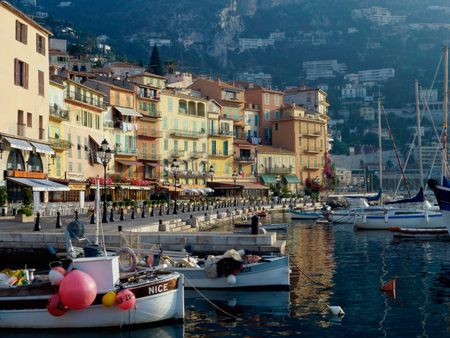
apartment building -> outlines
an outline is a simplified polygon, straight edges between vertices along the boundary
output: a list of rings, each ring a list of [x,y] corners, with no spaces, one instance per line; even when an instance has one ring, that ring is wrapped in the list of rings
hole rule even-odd
[[[49,158],[54,155],[54,151],[48,146],[49,95],[48,90],[49,77],[48,40],[51,33],[5,1],[0,1],[0,38],[2,42],[0,57],[0,73],[2,77],[0,84],[0,113],[2,123],[0,127],[1,141],[1,156],[4,160],[0,162],[0,180],[7,188],[9,200],[14,201],[22,200],[24,187],[33,190],[35,210],[39,208],[39,203],[48,199],[48,191],[66,188],[47,180]]]
[[[299,86],[301,87],[292,88],[285,91],[284,99],[284,103],[291,104],[300,105],[304,107],[309,111],[315,112],[324,115],[328,115],[328,110],[329,104],[327,101],[327,93],[319,88],[309,88],[305,86]]]

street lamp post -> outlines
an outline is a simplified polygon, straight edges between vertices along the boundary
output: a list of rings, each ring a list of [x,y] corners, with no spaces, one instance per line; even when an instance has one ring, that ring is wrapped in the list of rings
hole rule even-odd
[[[101,144],[97,151],[97,155],[101,162],[104,168],[104,199],[103,208],[102,223],[108,223],[107,214],[107,178],[106,171],[108,164],[111,159],[112,155],[112,152],[106,139],[104,139]]]
[[[236,183],[238,175],[236,171],[237,170],[234,170],[232,176],[234,184],[234,205],[237,206],[237,198]]]
[[[171,166],[171,171],[174,178],[174,188],[175,186],[174,194],[174,205],[173,214],[177,214],[178,213],[177,208],[177,178],[180,171],[180,167],[178,161],[175,159],[174,159]]]
[[[212,165],[210,165],[209,172],[208,170],[210,178],[212,184],[213,180],[213,177],[215,173],[214,166]]]

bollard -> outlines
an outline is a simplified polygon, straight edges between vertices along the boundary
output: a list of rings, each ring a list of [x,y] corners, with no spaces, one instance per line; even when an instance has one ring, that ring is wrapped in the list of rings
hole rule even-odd
[[[96,223],[95,220],[95,211],[92,211],[90,219],[90,224],[94,224]]]
[[[12,216],[15,216],[17,211],[16,208],[13,208],[12,211]]]
[[[112,222],[116,221],[114,219],[113,208],[111,208],[109,221]]]
[[[219,215],[219,211],[217,211],[217,217]]]
[[[183,202],[182,207],[182,208],[181,212],[184,213],[185,211],[185,204]]]
[[[133,206],[131,209],[131,219],[135,219],[135,209]]]
[[[1,215],[4,216],[6,215],[6,211],[5,208],[2,208],[2,210]]]
[[[259,217],[255,215],[251,217],[251,232],[253,235],[257,235],[259,232]]]
[[[166,215],[170,215],[170,205],[168,204],[167,206]]]
[[[208,213],[205,212],[204,215],[206,218],[208,215]]]
[[[79,219],[78,212],[79,211],[75,210],[75,220],[78,220]]]
[[[120,209],[120,221],[124,221],[124,211],[123,207],[121,208]]]
[[[193,215],[190,215],[190,219],[193,219]]]
[[[205,210],[206,207],[204,203],[202,206],[202,211],[206,211]]]
[[[162,205],[160,205],[159,212],[159,216],[162,216],[163,212]]]
[[[145,206],[143,206],[141,214],[141,218],[146,218],[145,210]]]
[[[122,227],[120,224],[118,227],[118,232],[122,232]]]
[[[191,203],[188,204],[188,208],[187,212],[190,212],[191,210]]]
[[[34,231],[41,231],[40,219],[40,215],[39,211],[36,215],[36,218],[34,227]]]
[[[58,210],[57,214],[56,223],[56,229],[58,229],[62,228],[61,220],[60,216],[60,212]]]
[[[154,207],[152,204],[150,217],[154,217]]]

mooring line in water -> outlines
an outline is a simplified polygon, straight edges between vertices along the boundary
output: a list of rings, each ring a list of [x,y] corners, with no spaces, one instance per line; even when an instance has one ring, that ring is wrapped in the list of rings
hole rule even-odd
[[[215,304],[202,293],[194,286],[186,276],[184,276],[184,279],[189,282],[189,283],[196,292],[214,307],[228,316],[229,316],[238,321],[242,321],[242,319],[236,316],[235,316],[224,310]]]
[[[313,283],[317,285],[323,286],[324,287],[323,291],[331,289],[331,286],[327,286],[324,284],[320,282],[313,279],[307,274],[293,261],[290,262],[297,268],[298,272],[299,271],[309,280]]]

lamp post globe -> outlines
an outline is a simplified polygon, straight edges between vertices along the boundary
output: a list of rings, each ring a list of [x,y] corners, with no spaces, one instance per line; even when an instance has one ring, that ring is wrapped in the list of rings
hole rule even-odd
[[[103,190],[104,194],[103,199],[103,206],[102,223],[108,223],[107,210],[107,176],[106,172],[108,164],[111,159],[112,155],[112,152],[106,139],[104,139],[101,144],[101,145],[98,149],[96,154],[98,158],[103,166],[104,170],[104,182],[103,180],[104,185]]]

